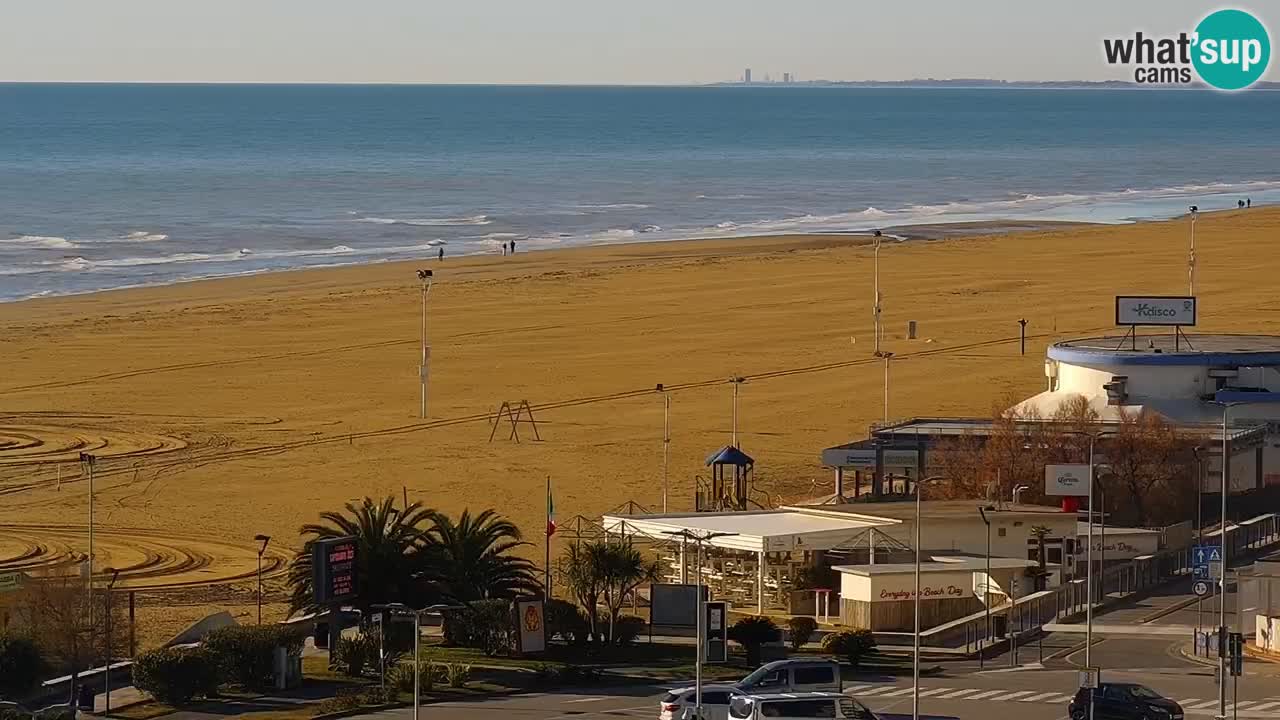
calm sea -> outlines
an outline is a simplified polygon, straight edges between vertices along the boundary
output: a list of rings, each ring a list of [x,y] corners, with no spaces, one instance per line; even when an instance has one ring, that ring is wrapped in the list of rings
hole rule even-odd
[[[800,231],[857,231],[913,223],[1012,218],[1119,221],[1176,215],[1192,202],[1206,209],[1233,207],[1239,197],[1262,203],[1280,201],[1280,92],[1225,94],[1206,91],[925,89],[330,86],[0,85],[0,300],[277,269],[433,256],[442,245],[450,256],[498,252],[502,243],[515,238],[520,251],[596,243]]]

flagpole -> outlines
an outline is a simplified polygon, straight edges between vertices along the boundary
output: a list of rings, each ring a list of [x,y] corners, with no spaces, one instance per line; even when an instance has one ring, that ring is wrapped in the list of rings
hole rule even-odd
[[[544,588],[544,600],[549,600],[551,596],[550,543],[552,531],[552,508],[551,479],[548,474],[546,481],[547,499],[546,516],[546,524],[544,528],[545,540]]]

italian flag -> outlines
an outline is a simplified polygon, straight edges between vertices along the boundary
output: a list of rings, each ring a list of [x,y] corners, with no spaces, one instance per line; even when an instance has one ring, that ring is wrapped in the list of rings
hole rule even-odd
[[[548,477],[547,490],[547,520],[546,535],[549,537],[555,533],[557,528],[555,518],[554,499],[551,491],[550,480]]]

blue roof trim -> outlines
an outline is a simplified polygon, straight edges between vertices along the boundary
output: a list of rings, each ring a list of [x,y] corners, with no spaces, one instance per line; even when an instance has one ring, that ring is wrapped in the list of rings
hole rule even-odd
[[[1215,401],[1229,403],[1280,403],[1280,392],[1262,392],[1240,391],[1222,390],[1215,393]]]
[[[1093,364],[1163,366],[1280,366],[1280,352],[1247,352],[1225,353],[1172,352],[1154,353],[1148,350],[1135,351],[1124,349],[1114,350],[1086,349],[1054,345],[1048,348],[1047,356],[1051,359],[1070,364],[1088,365]]]

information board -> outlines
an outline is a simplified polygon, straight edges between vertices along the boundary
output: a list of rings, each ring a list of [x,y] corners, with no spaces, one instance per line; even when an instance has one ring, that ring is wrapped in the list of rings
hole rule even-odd
[[[355,598],[358,592],[356,577],[357,543],[354,537],[320,539],[312,544],[312,558],[313,593],[316,604],[321,605],[342,603]]]

